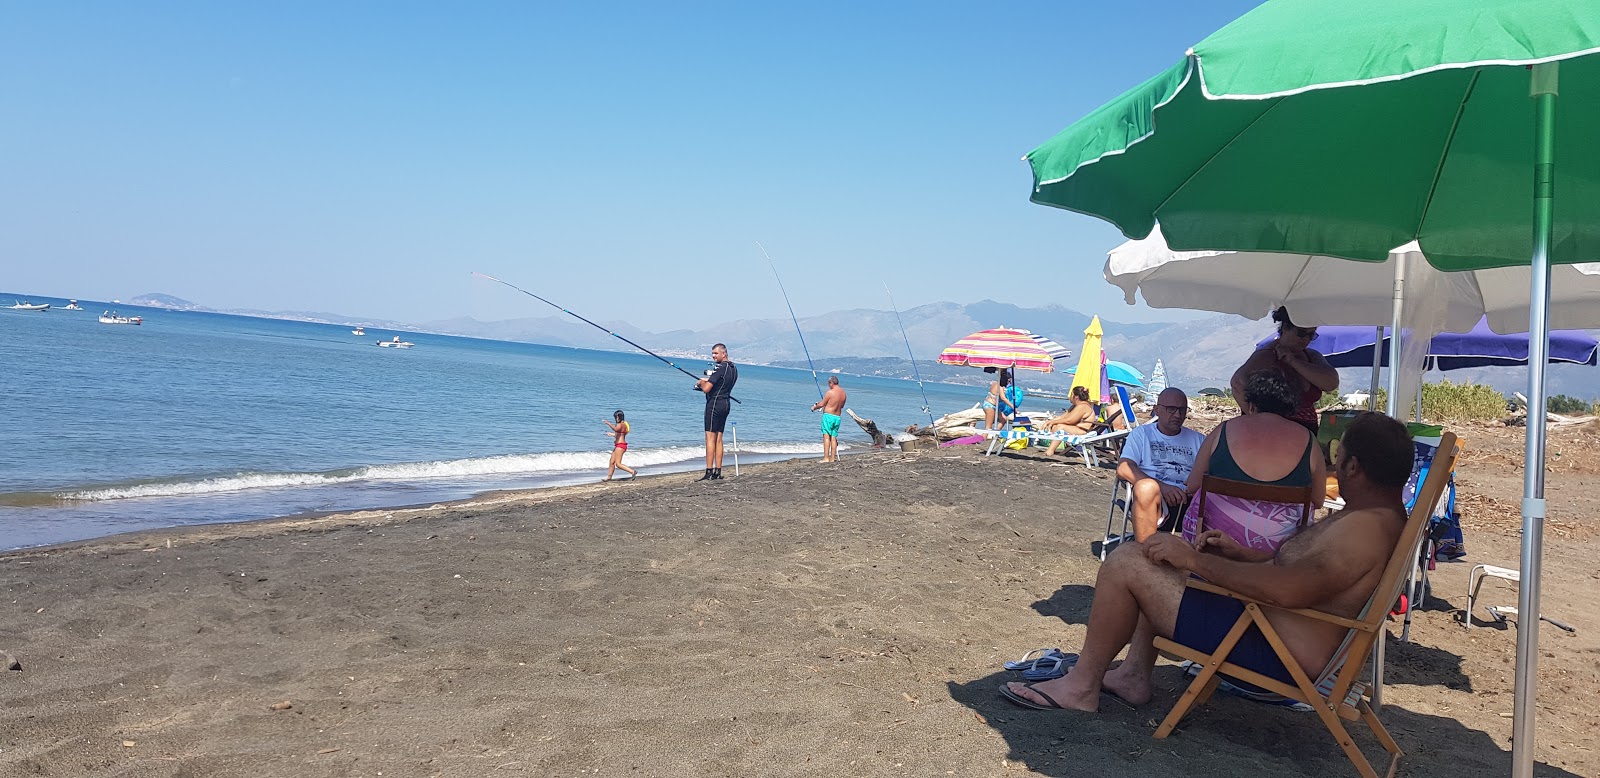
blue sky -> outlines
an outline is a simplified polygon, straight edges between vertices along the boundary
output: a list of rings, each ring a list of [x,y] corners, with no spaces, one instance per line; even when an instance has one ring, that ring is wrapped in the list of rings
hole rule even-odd
[[[939,300],[1059,304],[1118,320],[1175,320],[1184,314],[1129,307],[1099,275],[1105,252],[1122,238],[1098,220],[1028,203],[1031,177],[1020,156],[1091,109],[1181,57],[1186,48],[1249,9],[1254,2],[1129,2],[1120,3],[690,4],[546,3],[8,3],[0,12],[0,289],[102,300],[158,290],[217,307],[316,310],[416,321],[468,315],[484,319],[546,314],[512,292],[468,280],[473,269],[500,276],[587,314],[660,330],[786,313],[756,240],[772,253],[800,315],[852,307],[885,308],[885,281],[902,309]]]

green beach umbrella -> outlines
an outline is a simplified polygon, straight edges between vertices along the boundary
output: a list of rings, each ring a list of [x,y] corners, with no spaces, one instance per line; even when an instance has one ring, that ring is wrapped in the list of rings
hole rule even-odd
[[[1148,235],[1158,221],[1172,249],[1284,252],[1383,262],[1392,247],[1417,239],[1430,264],[1447,271],[1531,264],[1529,419],[1543,419],[1550,265],[1600,260],[1600,46],[1600,2],[1586,0],[1271,0],[1195,45],[1182,60],[1073,124],[1027,156],[1035,177],[1032,201],[1104,218],[1134,240]],[[1537,614],[1544,511],[1544,424],[1527,425],[1519,613]],[[1519,621],[1513,730],[1513,776],[1532,776],[1538,619],[1531,615]]]

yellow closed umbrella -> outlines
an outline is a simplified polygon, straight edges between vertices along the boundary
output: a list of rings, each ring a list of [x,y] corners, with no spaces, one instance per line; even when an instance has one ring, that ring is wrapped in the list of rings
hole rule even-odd
[[[1082,386],[1086,388],[1091,402],[1098,403],[1104,399],[1101,395],[1101,374],[1103,355],[1102,343],[1103,329],[1097,314],[1084,332],[1085,336],[1072,387]]]

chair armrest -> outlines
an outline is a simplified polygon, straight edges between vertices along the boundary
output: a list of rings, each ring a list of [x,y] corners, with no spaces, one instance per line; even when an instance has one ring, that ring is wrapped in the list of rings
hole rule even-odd
[[[1185,582],[1188,587],[1229,597],[1248,604],[1254,604],[1262,608],[1297,614],[1346,628],[1364,631],[1374,631],[1377,625],[1312,609],[1286,608],[1258,601],[1229,589],[1201,579],[1191,578]]]

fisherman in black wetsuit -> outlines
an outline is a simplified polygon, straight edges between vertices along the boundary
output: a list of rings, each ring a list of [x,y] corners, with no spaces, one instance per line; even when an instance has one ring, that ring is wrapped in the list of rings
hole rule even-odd
[[[730,408],[730,397],[738,378],[737,368],[728,358],[726,346],[719,342],[713,347],[712,354],[715,366],[704,379],[697,381],[696,388],[707,395],[704,419],[706,456],[706,472],[700,480],[720,480],[723,455],[723,433]]]

